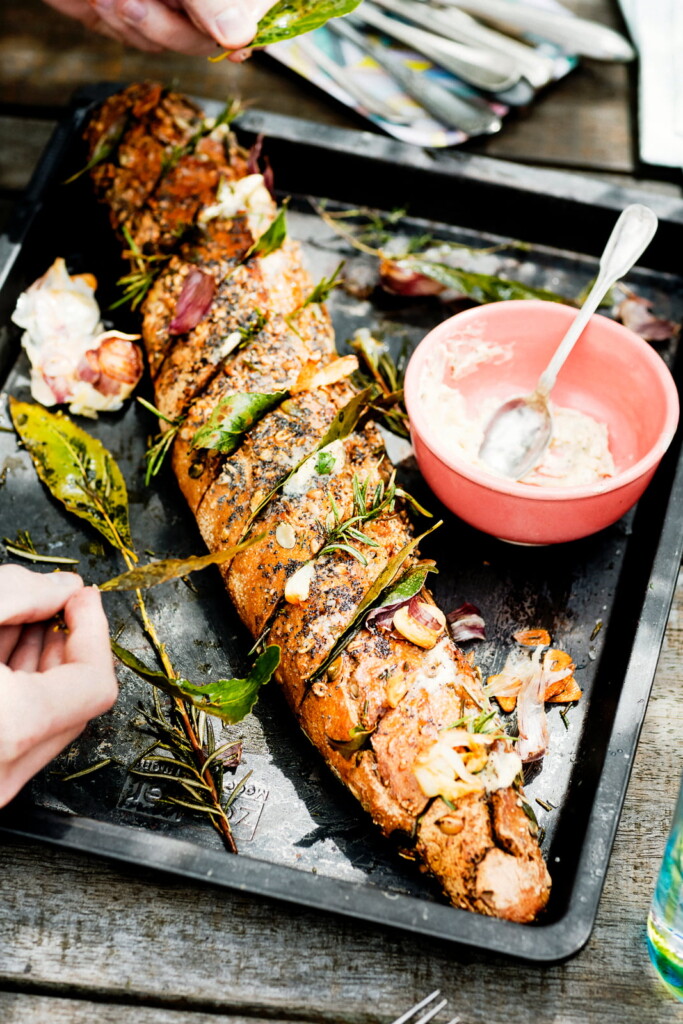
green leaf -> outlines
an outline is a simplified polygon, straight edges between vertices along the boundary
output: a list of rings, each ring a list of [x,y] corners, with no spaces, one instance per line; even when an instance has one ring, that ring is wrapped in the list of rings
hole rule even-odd
[[[291,471],[284,476],[259,503],[252,512],[247,523],[246,530],[248,530],[255,519],[262,510],[301,467],[306,461],[322,449],[336,440],[344,439],[352,432],[356,425],[360,416],[374,395],[376,390],[372,385],[357,394],[337,413],[325,434],[315,447],[312,452],[301,458]]]
[[[194,434],[191,442],[193,447],[213,450],[225,454],[232,454],[241,444],[247,431],[253,426],[271,409],[289,396],[287,391],[278,391],[273,393],[242,393],[229,396],[221,400],[213,411],[207,423]]]
[[[334,288],[340,284],[339,275],[346,261],[341,261],[331,276],[328,278],[323,277],[314,288],[310,294],[303,302],[301,308],[304,308],[311,304],[321,304],[325,302]]]
[[[22,402],[10,397],[9,402],[10,412],[15,428],[31,457],[39,477],[55,498],[63,503],[67,510],[84,519],[97,529],[115,548],[133,555],[128,515],[128,497],[125,482],[117,463],[105,447],[61,412],[54,414],[39,405]]]
[[[327,736],[328,743],[345,758],[349,759],[362,748],[368,738],[374,731],[374,729],[367,730],[361,725],[356,725],[350,731],[350,739],[343,741]]]
[[[428,530],[405,545],[397,554],[393,556],[371,586],[362,600],[357,607],[351,622],[345,631],[338,639],[328,655],[316,670],[306,681],[312,681],[321,676],[343,651],[362,626],[364,616],[379,600],[383,600],[386,591],[391,587],[401,567],[412,552],[422,540],[436,529],[443,524],[441,520]]]
[[[244,346],[263,329],[267,322],[267,315],[262,312],[258,307],[255,307],[252,312],[246,324],[237,328],[241,337],[241,341],[238,347]]]
[[[434,562],[424,562],[409,570],[401,576],[395,585],[391,586],[374,606],[372,611],[377,610],[392,604],[409,600],[420,592],[425,582],[427,576],[429,572],[439,573]]]
[[[279,0],[264,16],[259,22],[256,37],[249,43],[250,47],[264,47],[314,30],[325,24],[329,19],[346,15],[358,7],[361,0]]]
[[[416,257],[410,257],[398,261],[400,266],[408,268],[419,274],[432,279],[447,287],[458,291],[477,302],[484,303],[514,299],[539,299],[547,301],[566,303],[570,300],[553,292],[528,286],[518,281],[508,280],[495,276],[455,269],[445,264]]]
[[[287,235],[286,216],[286,211],[288,200],[285,200],[273,221],[263,234],[252,244],[243,257],[242,262],[244,262],[253,256],[259,256],[264,257],[275,251],[281,247]]]
[[[69,184],[75,181],[94,167],[108,158],[116,149],[126,129],[128,122],[128,112],[121,115],[105,129],[95,146],[92,155],[84,167],[64,181],[64,184]]]
[[[99,585],[101,592],[146,589],[203,569],[211,565],[221,565],[230,560],[237,554],[263,539],[263,533],[239,544],[214,553],[201,556],[194,556],[182,559],[170,559],[157,561],[122,574]]]
[[[112,640],[111,644],[114,654],[129,668],[142,678],[172,696],[187,701],[198,709],[220,718],[229,724],[234,724],[240,721],[252,710],[262,686],[268,682],[279,665],[281,650],[278,645],[270,645],[257,658],[248,675],[243,679],[218,680],[200,687],[184,679],[172,679],[163,672],[149,668],[133,654]]]
[[[329,475],[333,471],[336,460],[335,456],[329,452],[320,452],[316,461],[316,473],[323,475]]]

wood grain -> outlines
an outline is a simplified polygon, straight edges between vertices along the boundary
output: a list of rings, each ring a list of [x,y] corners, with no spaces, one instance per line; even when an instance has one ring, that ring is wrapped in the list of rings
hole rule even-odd
[[[108,1004],[46,996],[36,996],[19,993],[0,992],[0,1018],[4,1024],[94,1024],[131,1024],[132,1019],[137,1024],[222,1024],[286,1024],[271,1017],[267,1022],[261,1018],[207,1014],[136,1006],[128,1004]]]
[[[142,78],[155,78],[196,95],[220,99],[235,95],[263,109],[348,127],[367,127],[367,123],[262,54],[239,66],[227,61],[212,64],[203,58],[190,58],[175,54],[146,55],[95,34],[43,4],[40,0],[2,0],[0,7],[0,104],[55,107],[67,104],[73,91],[87,81],[130,81]],[[545,165],[634,173],[633,130],[628,94],[630,70],[626,67],[587,61],[566,79],[548,88],[529,109],[510,114],[500,135],[484,141],[474,140],[465,147],[474,152]],[[613,23],[618,20],[616,0],[570,0],[566,5],[582,15]]]

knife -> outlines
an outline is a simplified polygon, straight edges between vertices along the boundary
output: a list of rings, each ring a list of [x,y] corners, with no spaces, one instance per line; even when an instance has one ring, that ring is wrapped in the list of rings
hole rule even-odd
[[[370,56],[389,73],[405,92],[417,102],[442,125],[459,129],[469,135],[490,134],[499,131],[502,126],[500,118],[484,103],[479,104],[461,99],[428,78],[424,73],[414,71],[386,47],[372,41],[350,23],[351,16],[329,21],[327,27],[352,43]]]
[[[373,0],[379,5],[420,26],[428,25],[430,30],[454,41],[499,53],[504,58],[512,60],[521,74],[536,89],[544,88],[554,77],[554,60],[538,52],[530,45],[512,38],[481,24],[463,11],[455,7],[443,8],[435,6],[427,0]]]
[[[387,103],[369,94],[348,71],[348,69],[338,64],[312,42],[306,35],[297,38],[296,45],[304,55],[338,85],[342,88],[362,107],[364,112],[375,115],[393,124],[410,124],[413,118],[396,111]]]
[[[501,58],[491,52],[466,46],[388,16],[366,0],[351,17],[359,19],[372,27],[424,55],[429,60],[474,86],[492,92],[502,92],[520,81],[520,73],[501,66]]]
[[[458,7],[477,17],[493,21],[499,26],[509,27],[518,33],[529,32],[555,43],[567,52],[600,60],[626,62],[633,60],[636,55],[635,50],[624,36],[612,29],[599,23],[564,13],[542,9],[531,4],[509,0],[439,0],[445,5]]]

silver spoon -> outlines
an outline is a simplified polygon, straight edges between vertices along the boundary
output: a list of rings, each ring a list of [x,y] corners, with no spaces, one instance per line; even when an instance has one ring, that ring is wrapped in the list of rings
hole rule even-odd
[[[652,240],[657,227],[657,218],[652,210],[642,204],[632,204],[625,209],[618,219],[602,254],[597,277],[586,299],[541,376],[534,391],[527,396],[513,397],[499,407],[488,423],[478,457],[488,466],[500,474],[515,479],[520,479],[537,464],[551,439],[552,419],[548,404],[548,397],[567,358],[609,289],[630,270]]]

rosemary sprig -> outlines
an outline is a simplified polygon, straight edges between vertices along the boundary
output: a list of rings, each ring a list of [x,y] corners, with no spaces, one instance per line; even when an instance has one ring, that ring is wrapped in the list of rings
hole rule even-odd
[[[4,546],[10,554],[36,562],[56,564],[78,564],[78,559],[66,557],[43,555],[38,552],[35,547],[28,531],[24,530],[18,530],[16,540],[12,541],[6,537],[2,538]]]
[[[173,147],[164,157],[162,161],[162,175],[166,174],[175,167],[182,158],[194,153],[199,142],[205,137],[222,125],[230,126],[235,119],[242,113],[243,107],[238,99],[229,99],[221,112],[216,119],[205,119],[187,142]]]
[[[228,741],[217,747],[212,720],[205,713],[194,708],[186,709],[195,742],[188,742],[187,724],[175,701],[165,707],[157,690],[154,690],[154,714],[139,708],[145,722],[144,728],[153,736],[153,741],[127,768],[132,775],[153,778],[175,788],[176,794],[168,793],[160,802],[180,806],[193,812],[207,815],[222,834],[232,852],[237,852],[229,825],[229,809],[251,773],[247,774],[227,796],[223,796],[224,771],[240,764],[242,749],[241,741]]]
[[[129,259],[134,267],[129,274],[123,276],[117,280],[116,284],[124,289],[123,295],[108,307],[112,310],[130,302],[131,310],[135,310],[145,297],[156,279],[160,268],[154,265],[167,261],[171,255],[156,254],[152,255],[143,253],[131,235],[128,227],[124,224],[122,231],[128,246],[123,255]]]
[[[352,514],[343,520],[333,496],[329,496],[332,524],[327,527],[328,534],[325,544],[316,557],[338,550],[345,551],[364,566],[368,564],[366,556],[357,546],[358,542],[371,547],[378,547],[378,543],[366,534],[362,528],[386,512],[393,513],[397,497],[406,500],[421,514],[431,518],[431,514],[424,509],[407,492],[395,485],[395,473],[386,485],[380,480],[371,491],[371,482],[368,476],[362,482],[355,473],[352,480],[353,495]]]
[[[394,433],[405,438],[409,438],[408,417],[404,402],[403,384],[407,362],[407,348],[405,344],[395,362],[386,345],[371,336],[367,330],[360,330],[349,343],[359,359],[360,367],[355,376],[359,385],[364,387],[373,382],[378,386],[379,392],[371,404],[371,408],[378,413],[385,426]]]
[[[149,485],[152,478],[158,474],[177,434],[185,419],[185,415],[171,420],[150,403],[138,395],[137,400],[143,407],[165,422],[170,425],[168,430],[160,432],[153,437],[150,444],[145,453],[145,463],[146,467],[145,478],[145,486]]]

